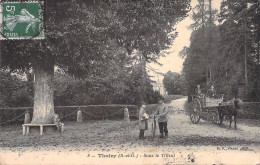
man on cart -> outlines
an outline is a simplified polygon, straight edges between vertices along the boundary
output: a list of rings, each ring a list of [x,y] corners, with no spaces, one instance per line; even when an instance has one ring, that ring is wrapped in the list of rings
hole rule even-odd
[[[196,87],[195,92],[195,97],[197,98],[201,98],[203,96],[200,88],[200,87],[199,83]]]
[[[210,98],[216,98],[216,92],[213,85],[211,85],[211,86],[207,91],[206,96]]]
[[[194,97],[200,100],[200,101],[202,105],[202,107],[205,107],[206,99],[202,92],[199,84],[196,86],[195,93]]]

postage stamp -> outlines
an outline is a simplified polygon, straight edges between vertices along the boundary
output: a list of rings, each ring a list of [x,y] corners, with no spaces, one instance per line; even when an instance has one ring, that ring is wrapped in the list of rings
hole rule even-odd
[[[39,1],[32,1],[28,2],[24,1],[22,2],[0,2],[0,38],[1,40],[6,39],[44,39],[43,16],[43,2]]]

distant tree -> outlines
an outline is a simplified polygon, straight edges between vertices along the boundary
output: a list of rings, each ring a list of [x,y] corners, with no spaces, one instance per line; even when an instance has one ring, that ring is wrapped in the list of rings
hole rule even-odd
[[[219,33],[217,27],[216,27],[209,30],[213,33],[212,35],[212,39],[211,44],[215,45],[210,49],[212,50],[208,50],[208,42],[204,42],[204,40],[208,40],[209,35],[206,35],[204,39],[200,36],[204,34],[209,34],[209,31],[203,32],[203,30],[201,29],[192,32],[191,39],[190,37],[191,42],[190,46],[187,48],[185,48],[184,54],[181,55],[185,57],[186,57],[184,62],[183,65],[183,75],[184,75],[187,82],[187,90],[188,94],[193,94],[195,88],[197,84],[200,84],[202,88],[204,88],[205,91],[208,86],[208,82],[212,82],[213,80],[213,75],[211,79],[206,78],[208,77],[207,71],[208,73],[208,59],[206,51],[211,51],[212,57],[217,58],[218,56]]]
[[[195,88],[197,84],[200,84],[203,89],[207,88],[209,84],[213,82],[214,76],[213,69],[214,61],[218,56],[219,33],[218,28],[214,23],[217,18],[217,10],[212,8],[212,0],[198,0],[198,3],[193,10],[192,19],[193,17],[194,23],[190,27],[193,31],[190,38],[191,43],[189,47],[184,47],[182,51],[179,54],[179,56],[185,59],[183,66],[183,74],[187,82],[187,92],[189,96],[193,93]]]
[[[259,95],[255,92],[260,90],[256,88],[259,83],[259,76],[259,72],[257,68],[259,65],[259,45],[259,33],[256,31],[259,31],[259,19],[256,22],[256,18],[259,18],[259,8],[259,2],[254,0],[245,0],[237,1],[239,0],[226,1],[226,0],[221,3],[221,10],[219,18],[220,26],[219,24],[220,36],[220,47],[219,45],[220,58],[216,60],[219,65],[215,67],[218,71],[216,76],[218,84],[223,86],[223,91],[228,91],[229,97],[232,97],[232,87],[235,81],[240,86],[240,90],[244,91],[240,93],[244,100],[245,99],[255,100],[259,99]]]
[[[196,26],[201,25],[201,12],[197,13],[200,17],[195,16],[199,21],[192,27],[198,27],[193,29],[190,47],[186,47],[180,53],[180,57],[186,57],[183,70],[185,76],[188,84],[188,92],[189,94],[193,93],[196,84],[200,84],[204,90],[208,87],[209,83],[213,83],[218,93],[225,94],[230,100],[234,94],[234,87],[239,88],[240,97],[241,97],[245,100],[252,100],[256,101],[260,99],[259,90],[260,83],[259,72],[259,26],[259,7],[260,9],[259,1],[255,0],[222,0],[221,7],[218,17],[220,25],[216,26],[212,23],[210,27],[207,22],[215,21],[214,11],[211,12],[212,16],[211,21],[205,21],[204,31],[202,26]],[[198,3],[202,6],[202,0]],[[204,7],[205,11],[207,13],[207,8]],[[203,17],[206,19],[209,17]]]
[[[175,90],[177,93],[184,96],[187,95],[187,82],[183,74],[181,74],[179,78],[174,82]]]
[[[178,73],[169,71],[164,75],[163,82],[164,86],[169,95],[174,94],[181,94],[185,95],[186,93],[186,81],[182,75]]]

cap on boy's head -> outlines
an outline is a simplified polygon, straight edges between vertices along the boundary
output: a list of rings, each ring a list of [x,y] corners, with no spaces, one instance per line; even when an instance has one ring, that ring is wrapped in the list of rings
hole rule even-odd
[[[143,101],[141,104],[142,105],[146,105],[146,102]]]

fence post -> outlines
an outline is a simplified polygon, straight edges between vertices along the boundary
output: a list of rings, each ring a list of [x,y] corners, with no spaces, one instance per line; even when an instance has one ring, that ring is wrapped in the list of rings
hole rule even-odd
[[[81,110],[78,110],[77,113],[77,122],[82,122],[83,118],[82,120],[82,114]]]
[[[103,108],[103,115],[102,113],[103,117],[102,116],[103,120],[105,120],[104,113],[105,115],[105,110]]]
[[[28,110],[26,110],[24,121],[24,125],[25,124],[31,123],[30,114]]]
[[[124,121],[126,122],[130,122],[129,113],[128,108],[125,108],[124,111]]]

